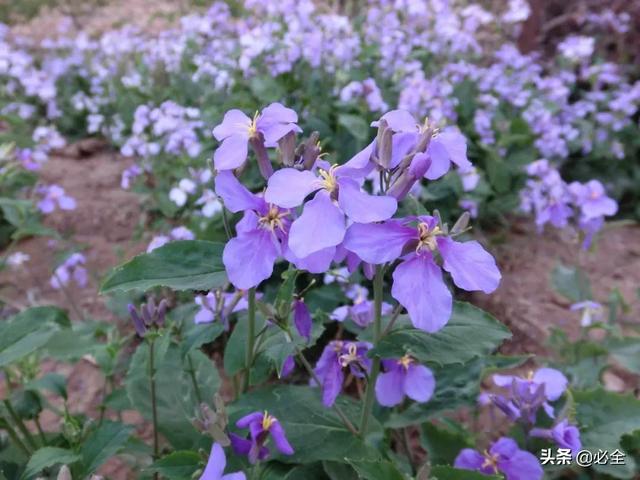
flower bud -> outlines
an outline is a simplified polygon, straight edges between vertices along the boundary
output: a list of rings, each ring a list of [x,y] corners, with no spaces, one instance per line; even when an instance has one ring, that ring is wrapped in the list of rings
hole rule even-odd
[[[283,165],[287,167],[290,167],[294,166],[296,158],[296,135],[294,131],[291,131],[288,133],[278,141],[279,158]]]

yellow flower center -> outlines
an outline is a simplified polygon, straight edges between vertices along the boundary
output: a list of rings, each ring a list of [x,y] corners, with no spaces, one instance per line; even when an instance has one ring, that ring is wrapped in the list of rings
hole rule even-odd
[[[257,121],[259,116],[259,112],[257,111],[256,111],[252,120],[248,128],[248,132],[250,137],[254,137],[258,134],[257,125]]]
[[[269,413],[265,410],[263,415],[262,426],[263,430],[267,431],[268,430],[269,430],[273,423],[274,423],[278,420],[276,418],[268,414]]]
[[[495,474],[498,474],[499,472],[497,465],[499,458],[497,455],[491,455],[486,449],[483,453],[485,458],[484,463],[483,463],[481,468],[485,468],[489,467],[493,469]]]
[[[270,205],[269,209],[266,215],[259,218],[259,225],[263,228],[268,229],[272,231],[276,229],[284,230],[283,219],[289,214],[286,212],[281,212],[276,205]]]
[[[321,188],[331,193],[335,192],[338,186],[337,180],[335,174],[335,172],[339,165],[332,165],[328,171],[323,169],[318,169],[318,173],[321,178],[320,182]]]
[[[342,367],[347,367],[351,363],[357,361],[358,358],[357,353],[357,348],[355,344],[351,343],[348,347],[348,353],[340,356],[339,360]]]
[[[405,370],[409,370],[408,369],[412,362],[413,364],[413,360],[409,355],[405,355],[399,359],[398,362],[399,364],[403,366]]]
[[[437,250],[437,246],[436,237],[439,235],[443,235],[444,233],[437,224],[432,230],[426,223],[420,223],[417,228],[418,228],[418,232],[419,240],[418,245],[416,248],[416,252],[421,251],[424,247],[431,251]]]

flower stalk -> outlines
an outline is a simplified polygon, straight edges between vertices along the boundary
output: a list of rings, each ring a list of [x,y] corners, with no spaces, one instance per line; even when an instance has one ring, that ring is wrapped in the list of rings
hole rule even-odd
[[[373,407],[375,387],[376,380],[380,370],[381,359],[377,355],[373,360],[370,374],[368,379],[364,405],[361,418],[360,433],[362,437],[366,436],[369,422]],[[377,266],[373,284],[374,290],[374,348],[381,338],[382,330],[382,302],[384,274],[384,266]]]
[[[158,428],[157,405],[156,391],[155,374],[155,337],[151,336],[149,344],[149,368],[150,390],[152,409],[153,437],[153,456],[156,461],[159,457],[159,445]],[[154,480],[158,480],[159,475],[156,471],[154,474]]]
[[[250,383],[250,374],[255,346],[256,314],[255,287],[248,290],[248,319],[245,358],[245,367],[246,371],[245,373],[243,391],[247,391]]]

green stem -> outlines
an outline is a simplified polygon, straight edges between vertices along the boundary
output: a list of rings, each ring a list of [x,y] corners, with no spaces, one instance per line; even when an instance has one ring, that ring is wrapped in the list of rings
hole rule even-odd
[[[3,422],[2,428],[6,430],[9,436],[13,442],[19,449],[21,449],[28,459],[31,455],[31,451],[24,443],[20,438],[17,433],[10,424],[8,420],[0,416]]]
[[[362,412],[360,431],[362,437],[366,436],[367,430],[373,407],[374,399],[375,384],[380,370],[381,359],[377,355],[373,360],[372,365],[371,372],[368,379],[364,406]],[[383,266],[377,266],[374,281],[374,347],[381,338],[382,330],[382,302],[383,290],[384,270]]]
[[[192,359],[190,354],[187,354],[187,358],[189,366],[189,374],[191,379],[198,404],[199,405],[203,403],[201,393],[195,375],[195,371]]]
[[[245,369],[244,386],[243,391],[247,391],[249,387],[251,366],[253,362],[254,349],[255,345],[256,313],[255,290],[256,289],[252,288],[248,291],[248,320],[246,344],[245,359]]]
[[[84,316],[68,291],[66,286],[61,280],[57,273],[54,271],[53,275],[57,280],[61,290],[62,290],[63,294],[69,303],[71,308],[78,317],[78,320],[83,321]]]
[[[306,370],[320,388],[322,384],[319,378],[314,371],[312,367],[302,353],[302,351],[296,346],[296,354],[305,368]],[[342,410],[335,402],[333,407],[339,417],[349,431],[355,435],[358,435],[358,432],[354,425],[351,423]]]
[[[158,430],[157,409],[156,390],[154,356],[154,351],[155,339],[150,340],[149,359],[150,390],[152,409],[153,435],[153,456],[156,461],[159,457],[159,445]],[[156,471],[154,474],[154,480],[158,480],[159,475]]]
[[[22,419],[18,416],[13,407],[9,399],[5,399],[3,402],[9,414],[13,420],[17,427],[25,438],[30,447],[34,450],[38,448],[34,438],[26,427]]]
[[[41,442],[43,447],[47,445],[47,442],[45,434],[43,429],[39,420],[39,416],[35,416],[34,422],[38,431]]]

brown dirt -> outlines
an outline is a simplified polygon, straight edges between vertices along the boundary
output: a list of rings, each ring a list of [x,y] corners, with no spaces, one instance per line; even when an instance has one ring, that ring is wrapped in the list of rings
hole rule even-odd
[[[81,154],[88,148],[86,143],[81,149],[78,145],[73,145],[60,154],[52,156],[41,171],[41,181],[46,184],[58,184],[78,202],[75,211],[57,211],[45,217],[44,224],[62,233],[63,239],[55,241],[42,237],[26,239],[18,243],[14,250],[29,254],[31,258],[24,268],[16,272],[6,271],[0,273],[0,285],[5,285],[3,296],[10,300],[16,307],[34,304],[56,304],[68,307],[68,302],[61,291],[52,289],[49,283],[55,264],[55,253],[62,251],[82,251],[87,259],[90,281],[86,289],[71,288],[67,291],[82,311],[97,319],[110,319],[111,315],[104,306],[104,299],[97,295],[99,281],[109,269],[118,263],[142,251],[144,247],[140,241],[133,240],[135,229],[141,217],[141,209],[138,195],[120,189],[120,173],[133,162],[104,147],[86,157]]]
[[[533,354],[545,354],[544,342],[553,327],[558,327],[568,332],[571,338],[576,338],[579,332],[579,314],[569,310],[571,302],[555,292],[551,284],[551,273],[558,262],[568,266],[577,265],[588,275],[596,301],[606,304],[608,296],[613,288],[618,288],[632,309],[622,319],[640,325],[640,299],[636,290],[640,287],[640,225],[618,226],[614,223],[609,225],[601,235],[593,252],[583,252],[575,242],[567,238],[559,231],[549,229],[542,234],[537,233],[530,221],[516,221],[504,244],[491,247],[491,251],[496,255],[503,277],[500,287],[491,295],[474,295],[473,301],[492,313],[512,330],[514,337],[501,348],[504,353]]]

